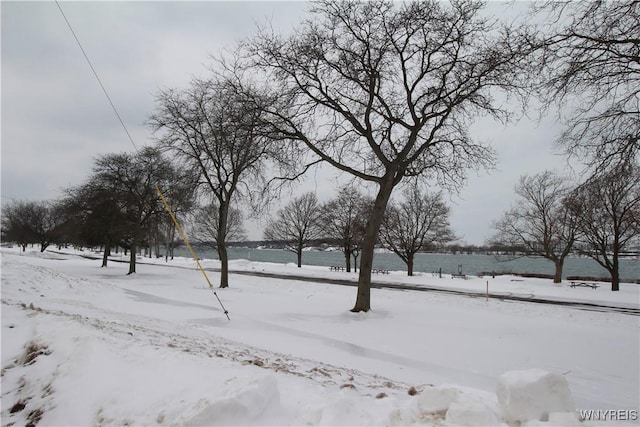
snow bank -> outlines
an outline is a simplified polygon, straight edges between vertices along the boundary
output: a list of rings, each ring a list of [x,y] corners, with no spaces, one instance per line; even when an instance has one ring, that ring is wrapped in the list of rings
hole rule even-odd
[[[549,421],[552,413],[572,413],[575,417],[576,409],[567,381],[564,376],[537,369],[530,370],[511,371],[501,375],[498,379],[497,392],[498,402],[506,422],[512,424],[523,423],[527,421]],[[567,419],[560,416],[561,420]]]
[[[414,411],[402,411],[398,412],[400,424],[407,424],[428,422],[436,425],[461,426],[496,426],[503,425],[518,426],[522,425],[571,426],[580,424],[567,381],[563,376],[539,369],[520,371],[508,371],[499,377],[496,395],[483,394],[476,390],[464,390],[458,386],[442,386],[426,388],[416,396]]]
[[[309,425],[435,425],[458,426],[492,426],[509,425],[572,426],[581,424],[572,405],[572,398],[567,385],[562,376],[541,370],[507,372],[499,378],[498,395],[499,405],[495,405],[495,396],[484,395],[477,390],[463,389],[453,385],[426,388],[407,400],[398,396],[379,395],[376,399],[363,395],[353,388],[345,387],[336,392],[326,394],[324,400],[299,402],[298,408],[292,410],[281,403],[282,378],[270,375],[243,382],[236,391],[229,392],[216,400],[201,399],[190,409],[174,420],[173,424],[200,426],[229,425],[275,425],[287,413],[296,415],[290,419]]]
[[[492,409],[484,403],[469,396],[461,395],[452,402],[447,411],[445,420],[448,424],[462,426],[495,426],[499,425],[498,418]]]
[[[280,402],[280,396],[276,379],[272,374],[251,381],[232,394],[211,402],[205,399],[201,399],[193,410],[197,413],[180,422],[180,424],[192,426],[236,425],[259,424],[261,419],[271,409],[278,409]]]
[[[444,421],[445,425],[458,426],[496,426],[500,424],[498,415],[487,401],[495,401],[495,396],[488,394],[484,395],[477,390],[464,391],[457,386],[448,385],[427,388],[419,393],[416,397],[416,407],[418,415],[417,419],[422,423],[426,421],[438,425]]]

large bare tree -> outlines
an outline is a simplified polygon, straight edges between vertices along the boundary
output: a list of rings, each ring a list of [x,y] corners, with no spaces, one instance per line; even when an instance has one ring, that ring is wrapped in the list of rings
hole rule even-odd
[[[259,132],[260,114],[248,97],[238,92],[223,79],[214,78],[207,80],[194,79],[188,88],[181,90],[163,90],[157,97],[157,110],[148,120],[155,132],[162,131],[158,138],[159,146],[171,151],[187,168],[198,170],[201,188],[215,199],[216,203],[210,206],[218,210],[210,215],[218,220],[215,242],[221,263],[220,288],[229,287],[228,268],[228,256],[225,242],[231,205],[241,197],[250,199],[263,197],[262,187],[265,182],[265,164],[277,157],[268,140]]]
[[[531,254],[543,257],[553,262],[555,267],[554,283],[561,283],[564,261],[571,251],[577,236],[578,228],[578,222],[574,209],[575,202],[572,198],[573,189],[568,179],[552,171],[547,171],[531,176],[522,176],[519,182],[515,187],[515,192],[518,198],[514,206],[509,210],[498,220],[493,223],[493,228],[497,230],[497,234],[492,238],[493,243],[511,246],[521,247]]]
[[[297,265],[300,269],[302,265],[302,255],[303,249],[309,246],[310,242],[323,236],[323,232],[320,206],[314,192],[308,192],[293,200],[284,207],[278,211],[275,218],[269,221],[264,231],[264,238],[267,240],[276,241],[284,243],[285,249],[295,253],[297,257]]]
[[[575,207],[579,215],[581,236],[580,240],[583,245],[583,253],[591,257],[609,272],[611,276],[611,291],[619,291],[619,260],[620,254],[637,242],[640,237],[640,170],[637,164],[620,164],[603,174],[597,174],[582,185],[576,191],[576,200]]]
[[[540,75],[542,82],[539,92],[546,105],[557,104],[568,127],[557,141],[570,153],[586,161],[590,166],[602,170],[611,164],[637,159],[640,148],[640,2],[633,0],[597,1],[547,2],[538,7],[547,24],[536,32],[537,43],[545,48],[540,50]]]
[[[326,162],[343,172],[374,184],[377,192],[366,226],[354,312],[370,310],[371,269],[379,228],[393,190],[404,178],[421,177],[437,178],[440,185],[454,187],[462,185],[466,168],[484,168],[492,165],[493,155],[489,147],[475,141],[468,132],[469,126],[479,114],[506,119],[506,111],[495,101],[493,89],[516,89],[520,84],[518,71],[523,51],[508,31],[481,17],[482,3],[471,1],[454,1],[450,3],[435,1],[409,2],[372,1],[321,1],[313,4],[311,18],[302,24],[291,37],[282,37],[265,30],[245,44],[253,72],[264,71],[263,75],[253,77],[253,82],[267,81],[272,95],[271,101],[262,104],[266,119],[281,137],[295,140],[294,150],[306,149],[319,161]]]
[[[391,205],[387,208],[380,232],[381,240],[388,247],[406,263],[408,276],[413,276],[413,271],[415,255],[420,251],[434,244],[442,244],[455,240],[455,235],[449,224],[449,216],[450,210],[444,201],[442,192],[434,193],[422,192],[414,186],[407,189],[404,193],[404,200],[399,203]]]

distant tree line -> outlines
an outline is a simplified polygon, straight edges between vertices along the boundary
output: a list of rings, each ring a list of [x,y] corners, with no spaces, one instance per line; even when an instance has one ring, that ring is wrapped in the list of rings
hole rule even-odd
[[[518,26],[484,18],[482,3],[471,1],[438,2],[342,1],[319,0],[311,5],[311,16],[286,38],[266,28],[214,60],[210,77],[192,80],[188,86],[159,91],[156,108],[147,121],[154,133],[155,144],[135,152],[103,155],[96,159],[92,175],[57,202],[13,202],[3,209],[2,236],[23,246],[37,241],[44,251],[48,245],[68,243],[102,247],[105,267],[110,249],[120,247],[130,252],[129,274],[134,273],[137,248],[163,246],[168,257],[176,240],[175,226],[159,200],[160,193],[197,241],[213,243],[221,261],[220,287],[229,287],[227,242],[244,237],[243,214],[264,215],[286,187],[321,162],[353,178],[353,186],[338,189],[337,197],[321,206],[313,193],[301,195],[279,210],[264,229],[265,238],[281,241],[297,255],[300,266],[303,247],[323,235],[340,242],[347,269],[360,264],[354,312],[369,311],[374,249],[381,243],[403,259],[410,275],[416,252],[455,241],[444,196],[433,189],[455,192],[465,183],[466,170],[491,168],[496,160],[492,148],[468,132],[476,118],[486,116],[505,122],[534,95],[543,103],[543,114],[557,106],[566,129],[557,141],[567,154],[583,161],[586,171],[581,184],[570,184],[566,179],[547,172],[523,178],[515,189],[520,202],[495,223],[497,234],[491,246],[544,256],[554,262],[558,282],[565,257],[573,250],[595,258],[612,275],[612,290],[618,290],[618,256],[638,241],[639,69],[640,1],[546,3],[534,4],[530,13],[543,16]],[[364,183],[370,185],[375,196],[367,198],[354,189]],[[402,186],[403,198],[393,197]]]
[[[25,247],[27,243],[40,243],[42,252],[51,244],[103,247],[103,266],[107,265],[108,256],[113,248],[122,248],[130,253],[129,275],[136,270],[136,253],[140,247],[154,248],[157,255],[160,246],[164,246],[167,254],[171,252],[174,241],[174,231],[169,216],[159,200],[157,191],[163,192],[177,215],[183,216],[192,208],[194,200],[194,175],[177,170],[156,148],[145,148],[134,154],[122,153],[99,156],[95,161],[92,174],[83,184],[65,190],[65,196],[54,202],[13,202],[3,209],[2,226],[2,238],[6,241],[15,241]]]
[[[523,176],[514,190],[519,200],[492,225],[498,233],[483,247],[455,244],[456,237],[449,224],[449,207],[444,203],[442,193],[431,194],[409,186],[400,199],[389,205],[385,213],[377,246],[389,249],[406,263],[408,276],[413,275],[414,256],[420,252],[510,254],[514,256],[541,256],[553,262],[555,267],[554,282],[561,283],[564,261],[569,254],[588,255],[610,272],[613,290],[619,290],[619,257],[640,247],[640,168],[627,164],[579,184],[571,184],[569,178],[549,170],[532,176]],[[2,240],[16,242],[24,248],[31,243],[40,244],[42,252],[50,245],[71,244],[103,248],[103,266],[107,265],[108,255],[115,246],[130,252],[130,273],[135,272],[135,248],[154,246],[157,255],[162,245],[167,258],[175,244],[175,226],[157,199],[160,182],[174,213],[188,224],[196,241],[210,243],[217,248],[219,210],[215,204],[195,205],[196,173],[179,173],[154,149],[146,149],[136,155],[107,155],[97,159],[93,174],[84,185],[67,190],[67,196],[57,202],[15,202],[3,210]],[[339,190],[336,197],[323,204],[319,203],[314,193],[306,193],[284,206],[268,222],[264,230],[264,241],[294,253],[301,268],[303,250],[329,241],[344,253],[346,271],[355,271],[364,236],[367,214],[373,202],[351,184]],[[244,240],[245,234],[241,209],[230,208],[224,233],[225,245],[231,240]]]
[[[18,243],[24,252],[29,244],[39,244],[42,253],[52,244],[62,244],[67,242],[67,232],[69,228],[63,221],[60,206],[47,201],[14,201],[2,210],[2,240]]]
[[[347,273],[351,271],[351,257],[356,266],[365,236],[366,221],[374,201],[366,197],[353,186],[344,186],[336,197],[323,205],[319,204],[314,193],[307,193],[295,199],[278,212],[274,218],[270,220],[264,232],[265,240],[283,242],[286,250],[296,253],[298,267],[302,266],[302,254],[304,249],[323,236],[336,242],[345,256],[345,265]],[[413,276],[413,265],[415,254],[435,245],[453,241],[455,237],[449,226],[449,208],[442,202],[442,193],[432,194],[424,193],[415,187],[406,192],[404,200],[388,206],[384,216],[378,244],[397,254],[407,265],[408,276]]]

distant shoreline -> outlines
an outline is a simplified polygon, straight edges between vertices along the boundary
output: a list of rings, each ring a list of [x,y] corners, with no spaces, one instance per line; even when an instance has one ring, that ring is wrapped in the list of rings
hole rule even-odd
[[[552,277],[554,270],[552,262],[540,257],[518,257],[514,259],[499,259],[504,256],[485,254],[469,254],[431,253],[419,252],[416,256],[413,272],[425,274],[449,274],[488,275],[492,273],[499,275],[506,274],[523,275],[523,274]],[[230,259],[246,259],[252,261],[279,263],[295,263],[295,254],[282,249],[268,248],[252,248],[230,247],[228,252]],[[592,259],[587,257],[569,256],[565,262],[563,278],[576,276],[601,281],[609,280],[609,273]],[[344,255],[340,250],[307,250],[303,252],[303,264],[329,267],[345,265]],[[396,254],[389,252],[376,252],[373,267],[396,271],[406,271],[406,265]],[[621,280],[630,283],[640,283],[640,262],[634,258],[621,258],[620,274]],[[218,259],[216,250],[208,247],[200,246],[195,251],[201,259]],[[183,246],[174,250],[174,256],[191,257]]]

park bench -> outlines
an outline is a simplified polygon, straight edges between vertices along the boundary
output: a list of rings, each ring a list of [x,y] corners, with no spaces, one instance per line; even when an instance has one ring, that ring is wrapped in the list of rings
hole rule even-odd
[[[451,275],[452,279],[455,278],[460,278],[465,279],[468,277],[464,274],[453,274]]]
[[[331,266],[329,267],[330,271],[346,271],[346,267],[342,266]]]
[[[598,285],[594,283],[581,282],[575,281],[571,281],[570,283],[570,287],[574,288],[579,287],[589,287],[595,290],[599,285]]]

